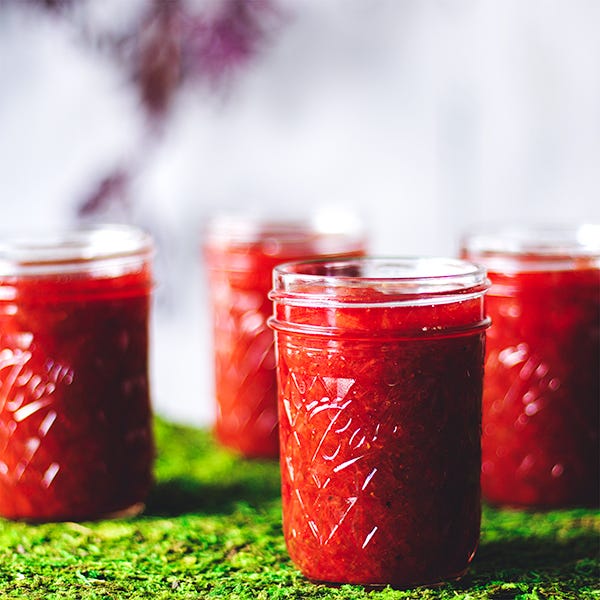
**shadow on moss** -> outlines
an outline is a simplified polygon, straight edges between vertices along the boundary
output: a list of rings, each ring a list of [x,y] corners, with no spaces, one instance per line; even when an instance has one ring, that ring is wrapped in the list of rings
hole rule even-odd
[[[230,514],[242,503],[259,509],[280,496],[279,465],[277,461],[257,460],[246,460],[216,444],[209,430],[199,430],[173,424],[157,419],[155,425],[157,444],[156,476],[157,482],[147,502],[145,514],[172,517],[188,513],[211,514]]]
[[[250,468],[243,474],[238,474],[233,477],[213,481],[201,480],[192,477],[178,476],[165,481],[159,481],[152,491],[147,502],[145,514],[155,516],[166,516],[171,517],[189,513],[222,514],[228,514],[234,511],[241,503],[257,508],[264,506],[280,496],[280,486],[278,472],[268,473],[268,476],[258,478],[255,470]]]
[[[455,588],[465,590],[478,583],[494,581],[547,582],[562,578],[568,573],[578,575],[580,586],[591,585],[597,580],[599,551],[599,537],[593,532],[583,532],[571,539],[559,540],[543,537],[534,537],[519,539],[496,540],[482,543],[478,551],[470,571]],[[502,595],[507,599],[516,596]],[[503,589],[503,594],[510,593]]]
[[[152,491],[148,500],[145,513],[154,516],[176,516],[188,513],[226,514],[233,512],[241,502],[258,508],[279,496],[279,484],[274,488],[271,484],[260,488],[254,485],[249,485],[239,481],[228,483],[202,482],[189,478],[176,478],[171,480],[158,483]]]

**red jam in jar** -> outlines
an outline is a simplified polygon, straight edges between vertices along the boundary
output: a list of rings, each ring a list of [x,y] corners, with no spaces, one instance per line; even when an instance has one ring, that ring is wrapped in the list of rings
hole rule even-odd
[[[480,523],[480,424],[485,330],[488,324],[484,314],[483,296],[487,287],[486,272],[466,262],[442,259],[366,259],[302,262],[278,266],[274,272],[274,315],[270,322],[275,331],[278,371],[284,537],[293,562],[312,581],[403,587],[439,583],[463,576],[478,546]]]
[[[485,302],[493,323],[488,333],[483,404],[482,462],[482,493],[490,503],[520,507],[555,508],[598,505],[600,488],[600,447],[599,443],[600,405],[600,227],[584,226],[579,228],[507,229],[470,235],[465,238],[463,252],[466,257],[487,267],[492,286]]]
[[[33,521],[76,520],[135,514],[141,510],[152,481],[153,445],[147,369],[149,302],[152,284],[151,268],[152,242],[146,234],[127,226],[100,226],[53,235],[0,241],[0,516]]]
[[[209,279],[210,295],[213,313],[215,388],[217,407],[215,432],[219,442],[249,458],[278,458],[279,454],[276,381],[273,335],[266,322],[272,311],[272,304],[267,296],[272,284],[272,270],[277,264],[296,259],[336,255],[357,256],[365,253],[363,237],[350,226],[347,231],[321,230],[310,222],[278,221],[263,221],[249,218],[229,216],[216,219],[210,224],[204,249]]]

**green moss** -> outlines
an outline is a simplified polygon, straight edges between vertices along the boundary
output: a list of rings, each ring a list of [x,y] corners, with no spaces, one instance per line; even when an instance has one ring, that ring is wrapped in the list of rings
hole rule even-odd
[[[600,599],[599,575],[600,515],[595,511],[574,510],[539,513],[485,509],[481,545],[469,574],[460,582],[435,589],[369,591],[353,585],[333,588],[308,583],[289,562],[281,532],[278,469],[276,463],[244,461],[214,446],[207,432],[157,422],[157,484],[142,517],[117,521],[31,525],[0,520],[0,598],[63,599],[169,598],[294,599],[445,599],[546,600],[558,598]]]

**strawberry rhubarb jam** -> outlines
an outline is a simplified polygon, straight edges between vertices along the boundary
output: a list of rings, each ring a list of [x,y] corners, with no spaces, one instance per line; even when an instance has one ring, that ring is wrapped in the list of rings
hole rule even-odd
[[[296,259],[323,256],[341,255],[354,256],[363,254],[363,238],[351,230],[340,232],[319,229],[309,222],[279,221],[270,222],[240,217],[227,217],[214,220],[208,229],[204,251],[207,267],[213,318],[215,391],[217,408],[215,432],[221,444],[250,458],[279,458],[276,380],[273,335],[266,322],[273,310],[268,296],[272,280],[272,270],[277,264]]]
[[[488,324],[482,303],[487,284],[485,271],[463,261],[440,259],[356,259],[352,260],[290,263],[274,270],[274,315],[270,322],[276,333],[279,397],[283,515],[284,536],[292,561],[309,579],[322,582],[405,587],[457,579],[465,573],[478,545],[480,522],[480,424],[485,330]]]
[[[599,409],[600,401],[600,227],[585,226],[572,229],[514,229],[473,235],[465,239],[464,255],[488,267],[492,286],[486,300],[492,323],[488,335],[483,402],[482,469],[482,489],[485,498],[492,503],[525,507],[556,508],[581,505],[598,506],[600,483]]]
[[[35,521],[88,519],[139,512],[150,486],[153,455],[147,367],[149,297],[151,286],[151,240],[138,230],[124,226],[90,228],[53,236],[8,240],[0,242],[0,516]]]

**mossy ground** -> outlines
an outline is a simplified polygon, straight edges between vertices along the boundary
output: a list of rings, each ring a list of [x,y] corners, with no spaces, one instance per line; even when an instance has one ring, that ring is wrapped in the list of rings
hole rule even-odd
[[[535,513],[485,509],[481,545],[469,574],[462,581],[435,589],[369,591],[355,585],[332,588],[308,583],[294,568],[287,557],[280,524],[278,468],[275,463],[243,461],[214,446],[207,432],[157,422],[158,453],[156,486],[143,516],[117,521],[31,525],[0,521],[0,598],[62,599],[75,598],[106,599],[118,598],[347,599],[371,598],[375,600],[407,599],[509,599],[600,598],[600,513],[581,510]]]

